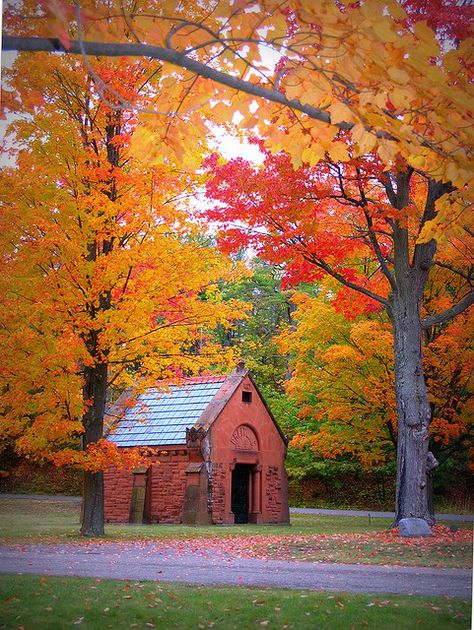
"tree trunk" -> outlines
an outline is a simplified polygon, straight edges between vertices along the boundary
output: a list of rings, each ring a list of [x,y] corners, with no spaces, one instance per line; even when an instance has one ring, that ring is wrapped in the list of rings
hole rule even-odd
[[[81,535],[91,537],[104,535],[104,496],[103,471],[92,473],[84,470],[82,508]]]
[[[403,518],[415,517],[425,519],[430,525],[434,524],[434,514],[429,498],[429,482],[428,478],[429,468],[429,428],[431,413],[422,365],[422,332],[419,311],[419,303],[412,291],[401,291],[394,299],[392,313],[394,332],[395,380],[398,420],[397,469],[395,526]]]
[[[83,437],[83,449],[86,450],[90,444],[95,443],[103,437],[103,427],[106,401],[107,381],[107,365],[102,363],[84,369],[84,400],[90,401],[90,405],[83,418],[83,423],[85,431]],[[84,479],[82,513],[81,536],[104,536],[104,497],[103,472],[94,472],[84,471]]]
[[[403,518],[421,518],[431,525],[435,523],[432,496],[431,476],[437,465],[435,457],[429,450],[429,427],[431,419],[431,411],[422,363],[422,328],[420,314],[421,304],[425,290],[430,268],[436,249],[436,241],[415,245],[412,258],[410,254],[410,244],[408,230],[404,223],[396,221],[393,225],[394,267],[396,281],[388,309],[393,324],[394,344],[395,385],[398,421],[396,503],[394,526]],[[387,188],[388,197],[397,209],[402,210],[408,206],[410,179],[412,172],[411,168],[404,172],[398,172],[396,178],[396,196],[391,188]],[[426,201],[420,228],[436,215],[435,202],[447,191],[441,183],[429,180]]]
[[[84,341],[90,355],[96,363],[91,367],[85,367],[84,374],[83,399],[89,406],[83,417],[83,423],[85,431],[83,438],[83,449],[86,450],[90,444],[96,443],[104,437],[104,418],[106,405],[108,366],[106,361],[107,351],[100,347],[98,330],[91,329],[85,336]],[[104,536],[104,483],[102,471],[92,472],[84,470],[81,536]],[[119,166],[120,149],[110,141],[120,133],[121,112],[113,112],[106,128],[106,136],[107,160],[111,167],[115,168]],[[101,240],[97,233],[94,240],[88,243],[88,251],[87,260],[96,262],[99,256],[108,256],[114,249],[114,238]],[[103,313],[111,308],[112,299],[110,288],[100,295],[98,308],[94,303],[87,305],[91,322],[96,319],[98,313]],[[104,182],[106,194],[112,202],[116,201],[117,195],[116,182],[111,168],[111,175],[110,180]]]

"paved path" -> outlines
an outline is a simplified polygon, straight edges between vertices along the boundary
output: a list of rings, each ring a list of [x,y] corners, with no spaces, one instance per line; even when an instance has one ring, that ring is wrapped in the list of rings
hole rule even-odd
[[[82,499],[80,496],[53,495],[42,494],[0,493],[0,499],[11,499],[36,500],[63,501],[67,502],[80,503]]]
[[[152,542],[109,543],[8,545],[0,545],[0,572],[5,573],[81,576],[116,579],[174,581],[202,584],[227,585],[265,586],[332,591],[428,595],[442,595],[470,598],[472,575],[469,570],[379,566],[369,565],[350,565],[237,558],[216,550],[192,553],[187,550],[178,551]]]
[[[325,509],[303,508],[290,508],[290,513],[311,514],[335,516],[360,516],[374,518],[394,518],[395,512],[349,510]],[[474,515],[461,515],[442,513],[436,513],[436,517],[437,521],[470,522],[474,522]]]

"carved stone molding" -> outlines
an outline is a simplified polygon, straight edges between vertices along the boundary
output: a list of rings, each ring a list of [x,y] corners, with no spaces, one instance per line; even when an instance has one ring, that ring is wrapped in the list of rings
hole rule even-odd
[[[201,450],[201,445],[203,440],[205,436],[205,431],[201,428],[196,429],[194,426],[190,428],[186,428],[186,443],[190,462],[195,462],[203,460],[203,456]]]
[[[233,449],[237,450],[252,451],[258,451],[258,441],[256,436],[253,430],[249,426],[245,425],[239,425],[234,431],[231,437],[230,441]]]

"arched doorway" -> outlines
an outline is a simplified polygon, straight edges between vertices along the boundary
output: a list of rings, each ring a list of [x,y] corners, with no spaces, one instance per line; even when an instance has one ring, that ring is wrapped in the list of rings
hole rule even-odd
[[[232,471],[231,494],[231,509],[234,515],[234,520],[235,524],[244,524],[249,522],[250,496],[250,475],[251,465],[245,464],[236,464]]]

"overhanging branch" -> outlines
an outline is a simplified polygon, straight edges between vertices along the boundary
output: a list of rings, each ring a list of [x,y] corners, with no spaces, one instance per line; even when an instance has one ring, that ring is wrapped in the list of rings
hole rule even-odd
[[[106,57],[143,57],[167,62],[173,65],[187,69],[204,78],[210,79],[218,83],[239,91],[280,104],[301,112],[316,120],[333,125],[342,130],[350,130],[355,124],[344,122],[332,123],[330,114],[320,109],[307,104],[302,104],[299,100],[287,98],[282,92],[266,88],[210,67],[176,50],[143,44],[94,42],[72,40],[67,50],[57,38],[33,37],[16,37],[3,34],[2,49],[6,51],[49,52],[66,53],[78,55],[83,54]],[[381,130],[374,132],[378,137],[396,140],[389,134]]]
[[[433,261],[431,266],[438,266],[449,270],[453,273],[462,277],[472,284],[473,279],[472,274],[457,268],[450,264],[438,261]]]
[[[323,270],[329,275],[335,279],[344,286],[362,294],[387,307],[389,304],[388,300],[364,287],[346,279],[346,278],[336,271],[325,261],[308,254],[303,254],[303,258],[310,263]]]
[[[453,318],[466,310],[474,303],[474,291],[470,291],[464,298],[451,308],[441,313],[428,317],[421,321],[422,328],[426,330],[435,325],[441,325],[449,321]]]

